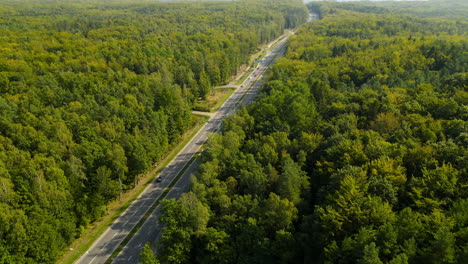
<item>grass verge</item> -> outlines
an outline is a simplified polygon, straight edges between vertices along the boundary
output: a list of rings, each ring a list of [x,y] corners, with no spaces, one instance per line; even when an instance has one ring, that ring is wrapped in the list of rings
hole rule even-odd
[[[216,112],[221,106],[231,95],[236,89],[237,88],[225,88],[221,89],[215,89],[218,90],[226,90],[228,91],[221,100],[218,100],[218,101],[215,105],[211,110],[211,112]]]
[[[75,250],[68,250],[58,259],[56,263],[71,264],[79,258],[105,231],[121,213],[127,209],[130,205],[143,191],[146,187],[160,172],[195,135],[200,130],[203,125],[203,121],[208,120],[208,117],[193,115],[193,127],[183,135],[181,137],[177,144],[174,145],[163,160],[159,161],[159,166],[145,174],[142,177],[139,184],[134,188],[124,193],[121,201],[116,200],[107,205],[108,214],[103,217],[99,220],[89,225],[83,233],[80,238],[77,239],[69,246]]]
[[[219,107],[225,102],[230,95],[234,92],[235,88],[217,88],[212,90],[214,91],[213,92],[209,94],[205,100],[200,100],[194,105],[193,110],[197,111],[208,112],[216,112]]]

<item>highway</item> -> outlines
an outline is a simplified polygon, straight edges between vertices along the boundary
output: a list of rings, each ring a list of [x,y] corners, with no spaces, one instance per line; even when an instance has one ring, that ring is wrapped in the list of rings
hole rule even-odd
[[[146,242],[154,242],[158,238],[161,228],[158,220],[160,213],[160,205],[153,211],[115,259],[111,260],[109,258],[157,200],[162,196],[164,191],[191,160],[207,139],[209,134],[218,130],[224,118],[233,113],[242,105],[250,103],[257,93],[265,73],[276,57],[284,53],[285,45],[290,34],[279,37],[277,46],[269,52],[247,79],[235,91],[212,116],[199,131],[186,145],[159,175],[164,179],[160,182],[152,181],[141,194],[112,224],[75,263],[80,264],[87,264],[111,262],[116,263],[137,263],[141,249]],[[177,198],[190,187],[190,175],[195,172],[198,165],[194,160],[189,166],[185,172],[163,199]]]

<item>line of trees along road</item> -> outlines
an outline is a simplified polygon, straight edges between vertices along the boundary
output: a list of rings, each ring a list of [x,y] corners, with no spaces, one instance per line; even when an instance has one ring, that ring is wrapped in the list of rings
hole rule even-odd
[[[87,1],[68,1],[64,5],[56,1],[30,2],[17,0],[0,5],[0,263],[52,263],[74,238],[80,235],[86,226],[106,213],[106,204],[118,196],[122,184],[123,189],[131,188],[137,176],[150,168],[191,125],[191,105],[196,98],[205,96],[213,85],[225,83],[260,45],[280,35],[284,29],[294,27],[306,20],[307,10],[299,0],[253,0],[211,3],[140,3],[109,0],[102,4],[91,4]]]
[[[360,13],[341,3],[310,5],[314,11],[320,11],[323,19],[302,27],[291,39],[286,57],[277,61],[257,101],[225,121],[222,132],[212,136],[207,145],[200,171],[194,178],[191,190],[179,199],[164,201],[162,221],[166,223],[156,259],[147,246],[142,254],[145,263],[312,263],[399,263],[465,263],[468,258],[468,143],[467,139],[468,115],[468,58],[467,21],[435,19],[395,14],[391,9],[375,14],[372,8],[360,7]]]

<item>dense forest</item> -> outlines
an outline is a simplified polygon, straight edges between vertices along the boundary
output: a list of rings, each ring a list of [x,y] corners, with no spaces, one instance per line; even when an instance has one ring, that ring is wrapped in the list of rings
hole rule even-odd
[[[322,19],[302,27],[290,41],[286,57],[277,61],[256,102],[225,120],[221,134],[213,135],[206,147],[199,173],[194,176],[192,189],[179,199],[165,201],[162,220],[166,225],[156,258],[147,245],[141,254],[143,263],[355,263],[363,264],[448,263],[466,263],[468,256],[468,21],[437,19],[405,14],[398,15],[395,10],[340,3],[313,3],[308,8],[321,12]]]
[[[106,1],[100,4],[91,4],[87,1],[35,1],[12,0],[0,3],[0,263],[52,263],[74,238],[80,235],[86,226],[106,213],[106,204],[117,197],[120,191],[133,187],[137,176],[148,169],[166,153],[168,149],[191,125],[191,106],[195,99],[206,95],[213,85],[225,83],[260,45],[280,35],[285,28],[292,28],[304,22],[308,12],[300,0],[245,0],[233,2],[173,3],[138,3],[126,1]]]
[[[340,7],[349,10],[349,8],[355,8],[355,6],[360,6],[366,9],[360,9],[361,12],[372,7],[374,13],[379,8],[380,12],[402,14],[408,14],[432,18],[437,17],[452,20],[466,20],[466,11],[468,8],[468,2],[464,0],[426,0],[424,4],[419,1],[358,1],[346,6],[340,5]]]

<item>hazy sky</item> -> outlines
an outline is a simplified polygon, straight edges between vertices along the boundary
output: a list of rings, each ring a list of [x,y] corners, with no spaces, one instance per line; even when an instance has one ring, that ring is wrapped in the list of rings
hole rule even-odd
[[[337,0],[335,1],[342,2],[359,1],[397,1],[401,2],[406,1],[429,1],[427,0]],[[304,0],[302,1],[306,3],[308,2],[321,1],[325,1],[323,0]]]

